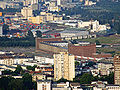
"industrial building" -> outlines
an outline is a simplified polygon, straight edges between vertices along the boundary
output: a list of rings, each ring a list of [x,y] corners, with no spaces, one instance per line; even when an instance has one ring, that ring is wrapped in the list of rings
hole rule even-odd
[[[69,42],[64,42],[64,44],[61,38],[55,38],[45,39],[41,38],[43,39],[39,38],[36,38],[36,51],[38,52],[42,52],[47,53],[52,55],[56,53],[65,52],[69,52],[67,53],[72,54],[77,56],[81,56],[92,57],[93,54],[96,53],[96,44],[90,44],[92,43],[88,44],[85,44],[84,45],[82,44],[83,45],[79,44],[75,45],[77,44],[72,44]],[[53,41],[55,42],[52,42]]]

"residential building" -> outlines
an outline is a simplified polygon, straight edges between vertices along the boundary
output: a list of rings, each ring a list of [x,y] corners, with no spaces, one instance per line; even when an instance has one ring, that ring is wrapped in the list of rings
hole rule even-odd
[[[54,77],[55,81],[56,81],[62,78],[73,81],[73,79],[75,76],[75,68],[74,59],[75,59],[74,55],[71,55],[67,52],[60,52],[60,54],[54,54]]]
[[[14,58],[12,56],[8,56],[2,55],[4,56],[0,56],[0,64],[9,65],[15,64],[14,63]]]
[[[23,6],[29,6],[31,4],[31,0],[27,0],[23,1]]]
[[[34,4],[38,4],[40,0],[31,0],[31,5]]]
[[[25,17],[23,18],[28,19],[28,17],[32,17],[33,15],[32,10],[33,12],[32,8],[27,7],[23,7],[23,9],[21,9],[21,14]]]
[[[68,82],[64,83],[63,82],[59,83],[53,83],[52,86],[52,90],[71,90],[70,83]]]
[[[0,6],[3,10],[4,9],[7,7],[7,3],[2,1],[0,1]]]
[[[3,34],[3,28],[4,27],[0,26],[0,36],[4,35]]]
[[[53,65],[54,63],[54,59],[45,57],[39,56],[35,56],[35,60],[36,60],[40,63],[48,63]]]
[[[115,55],[114,58],[114,84],[120,85],[120,56],[119,55]]]
[[[32,79],[35,81],[40,80],[45,80],[46,79],[46,75],[40,73],[36,73],[32,75]]]
[[[52,86],[51,88],[51,81],[45,80],[38,80],[37,83],[37,90],[51,90]]]
[[[106,89],[109,90],[120,90],[120,86],[118,85],[106,85]]]
[[[56,11],[58,12],[62,9],[58,6],[53,6],[55,7],[51,6],[53,7],[48,7],[49,12],[50,11],[54,11],[52,12]]]
[[[101,75],[108,75],[112,72],[114,71],[112,71],[113,65],[111,64],[106,63],[108,64],[105,63],[99,63],[98,65],[98,69]]]
[[[63,20],[63,17],[60,15],[54,15],[54,19],[52,20],[57,21]]]
[[[39,24],[42,23],[49,21],[60,20],[62,20],[62,16],[60,15],[55,15],[51,13],[43,12],[41,12],[39,16],[33,17],[29,17],[28,19],[30,22]]]

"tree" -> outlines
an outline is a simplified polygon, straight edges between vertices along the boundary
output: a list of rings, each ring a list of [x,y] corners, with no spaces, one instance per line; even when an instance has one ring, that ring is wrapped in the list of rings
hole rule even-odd
[[[15,71],[13,71],[17,74],[20,74],[23,70],[21,66],[19,65],[18,64]]]
[[[90,84],[93,79],[94,79],[92,75],[89,73],[85,73],[81,76],[80,80],[80,84]]]
[[[97,40],[95,41],[96,45],[100,45],[100,42]]]
[[[10,77],[6,77],[4,76],[0,78],[0,90],[8,90],[8,85],[10,81],[14,79],[15,78]]]
[[[77,61],[75,61],[75,64],[76,66],[79,65],[81,64]]]
[[[40,31],[36,31],[36,37],[42,37],[42,32]]]
[[[29,70],[35,71],[35,68],[38,66],[34,65],[32,68],[32,66],[28,66],[26,67],[28,71]]]
[[[114,25],[113,29],[116,31],[117,31],[118,34],[120,34],[120,19],[119,21],[114,23]]]
[[[62,78],[57,81],[58,83],[62,82],[66,82],[69,81],[69,80]]]
[[[87,66],[92,67],[90,66],[96,65],[96,63],[92,61],[88,62]]]
[[[23,84],[22,80],[18,79],[14,79],[10,81],[8,85],[8,89],[11,90],[23,90]]]
[[[32,90],[32,77],[29,73],[25,73],[22,78],[24,86],[24,90]]]
[[[107,78],[107,82],[110,84],[114,84],[114,73],[113,72],[110,74],[109,75]]]
[[[3,27],[3,34],[6,35],[7,34],[9,30],[9,26],[6,24],[4,24]]]
[[[27,36],[32,38],[33,36],[33,34],[31,30],[29,30],[27,34]]]
[[[6,75],[10,75],[14,72],[10,70],[5,70],[1,72],[3,73],[1,74]]]
[[[99,80],[104,81],[106,81],[110,84],[114,84],[114,73],[110,73],[112,74],[109,74],[109,76],[103,76],[99,78]]]

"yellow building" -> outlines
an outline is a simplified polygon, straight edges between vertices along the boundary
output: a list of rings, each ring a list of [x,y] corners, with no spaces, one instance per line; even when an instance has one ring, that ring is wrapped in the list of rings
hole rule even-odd
[[[75,76],[75,68],[74,59],[75,59],[74,55],[69,55],[68,52],[60,52],[60,54],[54,54],[54,80],[56,81],[62,78],[73,81],[73,79]]]
[[[36,17],[29,17],[28,20],[33,23],[36,23]]]
[[[58,15],[53,15],[52,13],[42,12],[41,12],[39,16],[33,17],[28,17],[28,19],[30,22],[38,24],[43,23],[47,21],[60,20],[62,20],[62,16]]]
[[[38,24],[43,23],[46,21],[46,15],[41,15],[39,16],[33,17],[29,17],[28,19],[30,22]]]
[[[46,16],[47,21],[53,21],[54,17],[53,19],[53,14],[51,13],[47,13]]]
[[[64,18],[61,16],[54,16],[54,21],[58,20],[62,20]]]

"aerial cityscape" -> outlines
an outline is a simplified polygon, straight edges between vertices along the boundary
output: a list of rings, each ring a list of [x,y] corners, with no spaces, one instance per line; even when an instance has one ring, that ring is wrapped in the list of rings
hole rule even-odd
[[[120,90],[120,0],[0,0],[0,90]]]

